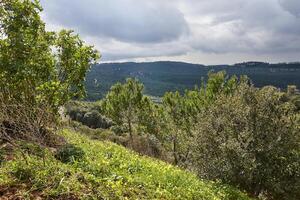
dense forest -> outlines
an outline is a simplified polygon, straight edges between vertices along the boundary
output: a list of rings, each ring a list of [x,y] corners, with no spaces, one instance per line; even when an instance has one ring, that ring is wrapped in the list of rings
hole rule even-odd
[[[141,63],[111,63],[97,64],[92,66],[91,70],[87,75],[86,85],[88,94],[87,100],[96,100],[100,98],[103,98],[113,84],[117,82],[124,82],[129,77],[136,78],[142,82],[145,86],[145,93],[151,96],[163,96],[165,92],[172,91],[178,91],[183,93],[185,89],[193,89],[195,85],[201,85],[202,80],[206,81],[208,77],[207,74],[210,72],[226,71],[228,75],[247,75],[251,80],[255,87],[261,87],[271,85],[282,89],[286,89],[287,85],[295,85],[300,89],[300,63],[286,63],[272,64],[260,62],[248,62],[231,65],[227,65],[209,66],[179,62],[174,62],[167,61],[163,62]]]
[[[160,66],[170,63],[162,62],[143,65],[156,66],[152,78],[138,69],[134,70],[136,74],[128,74],[121,71],[131,68],[112,68],[111,76],[101,74],[101,79],[90,77],[94,70],[102,70],[102,67],[93,68],[87,77],[96,85],[89,94],[95,101],[82,101],[86,97],[85,82],[87,73],[99,60],[101,54],[92,46],[88,46],[74,31],[64,30],[57,32],[47,31],[45,25],[40,16],[42,9],[39,1],[23,0],[0,0],[0,199],[163,199],[248,200],[252,199],[271,200],[298,200],[300,195],[300,96],[297,87],[298,63],[274,65],[263,63],[245,63],[234,66],[219,66],[218,70],[213,71],[212,67],[198,66],[182,68],[183,63],[171,63],[172,70]],[[153,85],[153,92],[162,96],[159,102],[154,101],[146,94],[153,94],[147,84]],[[267,86],[257,84],[255,78],[268,81]],[[196,72],[203,72],[206,77],[201,80]],[[106,84],[109,89],[101,90],[101,84]],[[147,78],[148,82],[143,82],[142,76]],[[175,78],[179,72],[184,76]],[[273,79],[266,73],[273,74]]]

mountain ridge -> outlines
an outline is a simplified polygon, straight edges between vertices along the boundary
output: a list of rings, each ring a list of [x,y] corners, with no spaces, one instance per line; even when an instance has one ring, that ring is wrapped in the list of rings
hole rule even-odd
[[[209,72],[226,71],[230,75],[247,75],[252,81],[255,86],[260,87],[268,85],[272,85],[279,88],[284,89],[289,85],[296,85],[299,89],[300,85],[300,62],[284,63],[272,63],[253,61],[238,63],[231,65],[207,65],[188,63],[175,61],[158,61],[154,62],[138,62],[102,63],[94,65],[91,69],[87,76],[86,83],[88,93],[87,100],[96,100],[103,97],[113,84],[117,82],[124,82],[126,78],[131,77],[139,79],[145,86],[145,93],[152,96],[161,96],[168,91],[178,91],[182,92],[186,89],[191,89],[196,85],[200,85],[203,79],[205,81]]]

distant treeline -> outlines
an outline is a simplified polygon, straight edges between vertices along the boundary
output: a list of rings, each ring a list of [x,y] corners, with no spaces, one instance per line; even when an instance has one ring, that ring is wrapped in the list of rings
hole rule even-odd
[[[162,62],[136,63],[131,62],[123,63],[107,63],[94,65],[87,76],[86,83],[88,93],[87,100],[96,100],[104,97],[109,90],[111,86],[117,82],[125,82],[125,78],[132,77],[136,78],[145,85],[145,93],[152,96],[163,96],[164,93],[168,91],[178,91],[182,93],[187,89],[193,89],[197,85],[201,85],[201,81],[206,81],[208,72],[226,71],[228,75],[247,75],[256,87],[261,87],[271,85],[284,89],[289,85],[295,85],[300,88],[300,62],[288,63],[283,63],[273,64],[261,62],[247,62],[230,65],[219,65],[209,66],[196,64],[192,64],[180,62],[160,61]]]

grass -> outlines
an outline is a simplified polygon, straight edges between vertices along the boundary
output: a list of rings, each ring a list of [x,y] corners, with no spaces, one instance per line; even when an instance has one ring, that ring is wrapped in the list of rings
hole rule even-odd
[[[139,156],[135,153],[115,144],[108,142],[103,142],[89,139],[88,137],[69,130],[63,130],[61,133],[69,143],[79,148],[84,152],[84,156],[80,159],[67,163],[63,163],[56,159],[50,150],[42,150],[38,153],[29,154],[27,159],[28,165],[17,151],[13,160],[3,162],[0,171],[0,190],[3,196],[9,194],[10,189],[17,196],[26,199],[44,198],[65,199],[156,199],[173,200],[177,199],[214,200],[246,200],[251,199],[244,194],[236,189],[229,186],[218,183],[199,180],[195,175],[160,161],[151,158]]]

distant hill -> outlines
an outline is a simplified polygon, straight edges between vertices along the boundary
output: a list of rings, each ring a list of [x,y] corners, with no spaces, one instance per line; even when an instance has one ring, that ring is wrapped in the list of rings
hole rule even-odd
[[[162,61],[158,62],[136,63],[131,62],[123,63],[107,63],[94,65],[87,76],[86,84],[88,93],[87,100],[95,100],[103,97],[112,85],[117,82],[124,82],[127,77],[135,77],[145,84],[145,93],[154,96],[162,96],[167,91],[173,91],[178,90],[181,92],[187,89],[192,88],[196,85],[200,85],[202,78],[206,80],[208,72],[213,71],[215,72],[225,70],[230,75],[246,75],[251,78],[255,86],[260,87],[268,85],[272,85],[284,89],[289,85],[295,85],[300,89],[300,63],[286,63],[272,64],[260,62],[250,62],[240,63],[233,65],[221,65],[209,66],[197,64],[192,64],[180,62]]]

